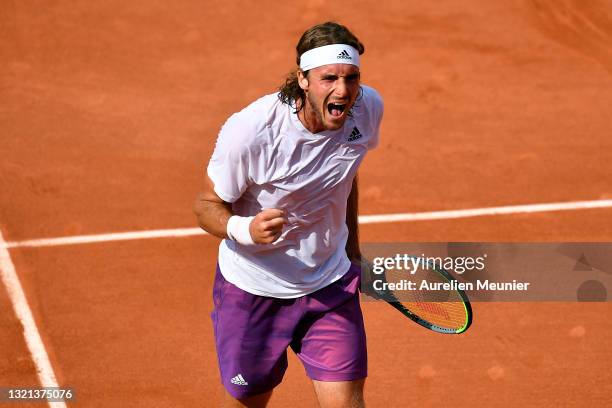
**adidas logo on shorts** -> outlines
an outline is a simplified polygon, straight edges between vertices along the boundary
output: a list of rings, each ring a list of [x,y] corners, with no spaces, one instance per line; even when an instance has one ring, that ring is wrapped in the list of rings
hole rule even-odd
[[[240,385],[244,386],[249,384],[248,383],[243,377],[240,373],[231,379],[231,383],[235,384],[236,385]]]
[[[350,60],[352,59],[351,57],[346,50],[344,50],[336,56],[338,57],[336,58],[341,59],[346,59]]]

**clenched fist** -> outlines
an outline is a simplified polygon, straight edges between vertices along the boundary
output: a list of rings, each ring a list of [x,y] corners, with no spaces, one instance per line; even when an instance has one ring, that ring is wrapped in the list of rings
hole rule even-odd
[[[249,226],[249,231],[253,240],[257,244],[268,244],[277,240],[281,235],[283,227],[287,222],[284,211],[279,209],[264,209],[254,217]]]

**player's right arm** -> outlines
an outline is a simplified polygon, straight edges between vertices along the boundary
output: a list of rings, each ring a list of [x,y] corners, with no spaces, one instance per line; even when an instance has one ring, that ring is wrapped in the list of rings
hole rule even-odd
[[[198,194],[194,208],[200,227],[211,234],[221,238],[233,240],[244,245],[273,243],[282,234],[282,228],[286,221],[284,211],[276,209],[264,209],[257,214],[248,214],[236,215],[232,213],[232,204],[240,199],[256,179],[265,179],[265,172],[268,167],[262,159],[261,149],[268,140],[258,136],[267,129],[260,121],[261,115],[257,112],[253,112],[253,108],[249,107],[231,116],[223,126],[220,132],[212,155],[208,165],[203,190]]]
[[[209,177],[205,177],[204,188],[197,195],[194,205],[194,212],[197,218],[200,228],[213,235],[224,239],[228,238],[227,231],[227,224],[229,219],[233,214],[231,208],[231,204],[222,200],[214,190],[214,186]]]
[[[194,206],[194,212],[197,217],[199,226],[204,230],[211,234],[224,239],[230,238],[227,231],[229,219],[233,216],[231,204],[222,200],[214,190],[214,186],[209,177],[206,177],[204,188],[197,196]],[[283,226],[286,222],[286,218],[284,212],[278,209],[264,209],[249,221],[248,232],[254,244],[266,244],[274,242],[281,235]]]

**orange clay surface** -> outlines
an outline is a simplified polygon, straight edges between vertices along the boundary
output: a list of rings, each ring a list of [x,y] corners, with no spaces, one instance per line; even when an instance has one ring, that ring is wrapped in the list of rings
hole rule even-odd
[[[366,45],[362,68],[363,82],[379,89],[386,103],[380,146],[368,156],[360,171],[362,215],[612,198],[612,0],[590,0],[303,2],[154,1],[54,2],[8,0],[0,8],[0,228],[7,241],[138,230],[195,227],[191,208],[219,129],[227,117],[263,94],[274,92],[294,65],[294,46],[304,29],[317,22],[336,20],[348,25]],[[9,250],[60,384],[75,388],[78,400],[71,407],[176,407],[217,406],[222,396],[210,322],[211,290],[218,239],[207,236]],[[417,407],[605,406],[612,394],[611,303],[474,303],[475,323],[464,336],[442,336],[420,328],[384,304],[363,302],[369,345],[370,374],[365,393],[369,407]],[[612,241],[612,209],[604,209],[362,226],[362,241]],[[35,368],[4,287],[0,285],[0,386],[38,386]],[[315,404],[313,389],[294,355],[284,381],[270,400],[273,407],[309,407]]]

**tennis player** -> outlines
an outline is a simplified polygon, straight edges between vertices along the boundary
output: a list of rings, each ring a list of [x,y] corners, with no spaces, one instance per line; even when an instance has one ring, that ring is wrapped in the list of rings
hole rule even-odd
[[[330,21],[307,29],[297,44],[297,69],[286,80],[279,92],[262,97],[228,119],[220,131],[207,171],[206,185],[196,200],[195,211],[202,229],[221,238],[213,292],[214,308],[212,316],[221,379],[226,391],[225,406],[266,406],[274,387],[281,382],[287,366],[287,348],[291,347],[303,364],[307,375],[311,378],[321,407],[363,407],[363,388],[367,370],[366,338],[358,294],[360,278],[357,220],[357,193],[356,172],[368,150],[376,146],[383,112],[382,99],[374,89],[360,84],[360,56],[365,51],[362,43],[344,26]]]

